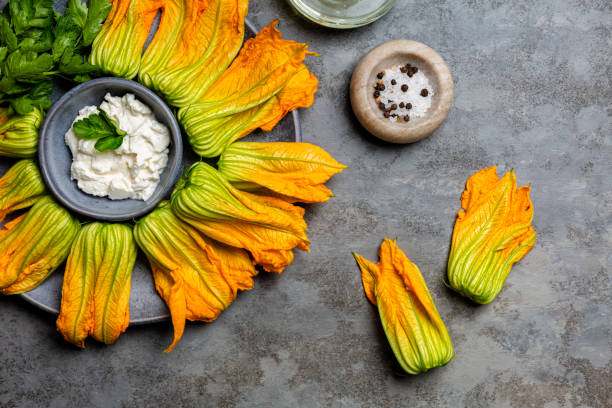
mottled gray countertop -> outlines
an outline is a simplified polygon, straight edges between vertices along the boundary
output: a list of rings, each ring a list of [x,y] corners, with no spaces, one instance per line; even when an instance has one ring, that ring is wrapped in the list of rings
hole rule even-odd
[[[261,26],[278,16],[285,37],[308,42],[321,56],[307,61],[321,81],[315,104],[302,112],[304,140],[321,145],[350,168],[330,181],[336,197],[326,203],[307,207],[312,253],[297,253],[294,264],[281,275],[262,275],[214,324],[190,324],[177,348],[168,355],[161,354],[173,335],[169,323],[129,328],[112,347],[90,342],[84,352],[68,346],[55,331],[54,319],[17,298],[0,297],[0,407],[87,407],[154,406],[269,407],[612,407],[611,299],[612,229],[612,93],[611,89],[612,5],[608,0],[548,0],[530,1],[464,0],[399,1],[389,15],[369,26],[351,31],[332,31],[306,23],[282,0],[252,0],[248,17]],[[492,304],[478,307],[448,291],[442,284],[454,220],[465,181],[473,172],[496,163],[503,172],[514,167],[520,184],[531,184],[537,237],[534,249],[513,269],[501,294]],[[446,122],[432,136],[415,145],[393,146],[374,140],[357,123],[348,104],[348,85],[353,67],[366,51],[385,40],[406,38],[424,42],[438,51],[448,63],[455,80],[455,103]],[[456,357],[449,365],[415,377],[401,377],[373,307],[366,301],[351,250],[374,259],[382,237],[397,237],[399,245],[421,269],[454,342]]]

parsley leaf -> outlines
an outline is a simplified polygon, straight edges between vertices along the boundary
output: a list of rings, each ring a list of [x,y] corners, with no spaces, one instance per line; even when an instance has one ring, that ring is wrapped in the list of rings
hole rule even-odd
[[[118,148],[122,145],[123,140],[123,136],[108,136],[110,137],[105,137],[98,140],[95,145],[95,149],[101,152],[104,152],[110,150],[114,150]]]
[[[42,29],[49,28],[52,24],[54,15],[53,6],[53,0],[33,0],[34,16],[33,20],[30,21],[30,27],[33,27]],[[20,1],[25,1],[23,0],[17,0]]]
[[[74,123],[73,128],[74,133],[79,137],[88,140],[99,139],[95,145],[96,150],[103,152],[109,150],[114,150],[121,146],[124,137],[126,133],[120,129],[116,121],[111,118],[104,110],[99,109],[99,113],[91,115]]]
[[[8,20],[4,15],[0,15],[0,41],[9,48],[7,49],[12,52],[18,48],[18,41],[17,37],[13,31]]]
[[[93,79],[91,75],[87,74],[76,74],[72,79],[74,82],[79,83],[83,83],[89,81]]]
[[[32,0],[10,0],[9,5],[9,9],[12,23],[16,34],[20,34],[26,31],[29,26],[29,21],[33,19],[34,15],[34,10]]]
[[[11,107],[20,115],[24,115],[32,111],[35,106],[42,111],[43,111],[51,107],[51,102],[50,97],[53,86],[53,80],[47,80],[37,85],[28,92],[27,94],[11,100],[10,103]]]
[[[66,14],[71,16],[77,25],[82,29],[85,24],[88,12],[88,8],[86,3],[84,3],[80,0],[69,0],[66,10]]]
[[[49,50],[52,48],[53,40],[53,35],[51,30],[45,30],[31,29],[24,34],[24,37],[19,44],[19,48],[24,51],[44,52]]]
[[[5,62],[4,71],[6,75],[22,82],[39,82],[47,78],[48,74],[52,70],[54,65],[53,58],[50,54],[46,53],[38,55],[34,52],[31,51],[23,53],[19,50],[16,50],[8,56]]]
[[[54,32],[55,38],[53,42],[52,53],[54,60],[57,61],[62,57],[66,49],[70,49],[73,50],[76,46],[81,34],[81,29],[70,14],[66,14],[58,19]]]
[[[100,114],[91,114],[91,115],[74,123],[73,128],[75,134],[79,137],[86,140],[95,139],[111,136],[111,137],[115,136],[113,127],[108,124]]]
[[[91,45],[93,41],[102,28],[102,25],[107,16],[110,11],[112,5],[110,0],[90,0],[88,12],[84,27],[83,28],[83,36],[82,45],[87,46]]]
[[[53,21],[53,0],[10,0],[9,5],[9,9],[12,23],[16,34],[20,35],[24,33],[31,27],[44,29],[50,27]]]
[[[120,129],[117,122],[108,115],[104,110],[100,109],[99,113],[104,119],[108,124],[112,126],[116,134],[120,136],[125,136],[126,132]]]
[[[98,67],[89,63],[85,61],[83,56],[78,54],[74,55],[71,49],[66,49],[63,54],[61,58],[59,66],[59,70],[62,74],[74,76],[75,75],[79,75],[95,73],[99,71]]]
[[[11,95],[15,95],[27,91],[30,87],[24,84],[20,84],[12,78],[5,76],[0,79],[0,92],[4,94]]]

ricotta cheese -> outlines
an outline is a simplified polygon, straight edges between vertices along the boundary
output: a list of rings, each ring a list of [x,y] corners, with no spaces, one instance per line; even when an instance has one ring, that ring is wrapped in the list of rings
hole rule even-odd
[[[151,197],[157,186],[160,176],[167,164],[170,140],[170,134],[168,128],[157,120],[149,107],[136,99],[135,95],[128,93],[122,97],[112,96],[106,93],[105,100],[100,106],[109,116],[117,122],[120,129],[126,132],[121,146],[115,150],[102,152],[95,149],[96,140],[85,140],[76,136],[71,126],[65,136],[65,141],[72,153],[71,178],[77,181],[78,188],[88,194],[102,197],[106,196],[113,200],[130,199],[146,200]],[[82,108],[73,123],[99,111],[95,105]]]

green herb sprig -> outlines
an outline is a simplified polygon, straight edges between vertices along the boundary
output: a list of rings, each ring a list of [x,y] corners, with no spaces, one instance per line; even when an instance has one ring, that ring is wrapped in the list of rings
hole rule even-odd
[[[76,135],[81,138],[87,140],[97,139],[95,149],[101,152],[118,149],[122,144],[126,132],[120,129],[116,121],[109,116],[105,111],[100,108],[98,114],[92,114],[85,118],[75,122],[73,126],[73,130]]]
[[[4,106],[9,105],[12,113],[24,115],[32,111],[35,106],[43,111],[51,106],[50,98],[53,86],[53,77],[59,77],[75,82],[84,82],[101,73],[99,68],[87,62],[90,47],[108,14],[112,4],[110,0],[89,0],[88,5],[80,0],[69,0],[65,13],[61,15],[53,10],[53,0],[11,0],[0,14],[0,103]]]

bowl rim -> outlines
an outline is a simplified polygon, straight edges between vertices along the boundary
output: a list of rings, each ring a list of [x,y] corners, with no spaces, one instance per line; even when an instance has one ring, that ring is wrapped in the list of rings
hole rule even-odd
[[[350,97],[352,108],[359,122],[371,133],[375,136],[390,143],[411,143],[416,142],[428,136],[439,127],[449,113],[452,104],[454,87],[452,77],[449,69],[442,57],[430,47],[422,43],[410,40],[394,40],[382,44],[369,51],[361,60],[353,73],[350,86]],[[381,116],[379,110],[374,108],[370,100],[372,89],[369,82],[373,72],[381,62],[397,57],[399,55],[405,55],[422,61],[433,75],[437,84],[438,102],[434,108],[427,112],[426,116],[416,121],[408,123],[398,123],[392,122]]]
[[[146,87],[134,81],[122,78],[110,77],[101,77],[80,84],[66,92],[47,112],[39,132],[38,156],[41,174],[48,189],[57,200],[65,207],[74,212],[86,217],[102,221],[124,221],[134,219],[147,214],[155,208],[166,196],[175,183],[180,174],[183,158],[183,143],[181,130],[176,118],[172,111],[161,97]],[[48,133],[50,124],[57,113],[67,101],[89,88],[110,83],[118,84],[128,90],[137,90],[146,94],[160,107],[164,114],[170,119],[168,126],[170,132],[174,157],[166,164],[169,173],[165,182],[160,179],[159,183],[164,183],[158,193],[148,201],[142,201],[143,206],[137,210],[113,215],[101,213],[92,208],[76,205],[73,201],[66,199],[50,173],[48,166],[48,162],[45,152],[46,145],[49,138]],[[107,197],[99,197],[91,196],[97,199],[104,200],[111,200]]]

